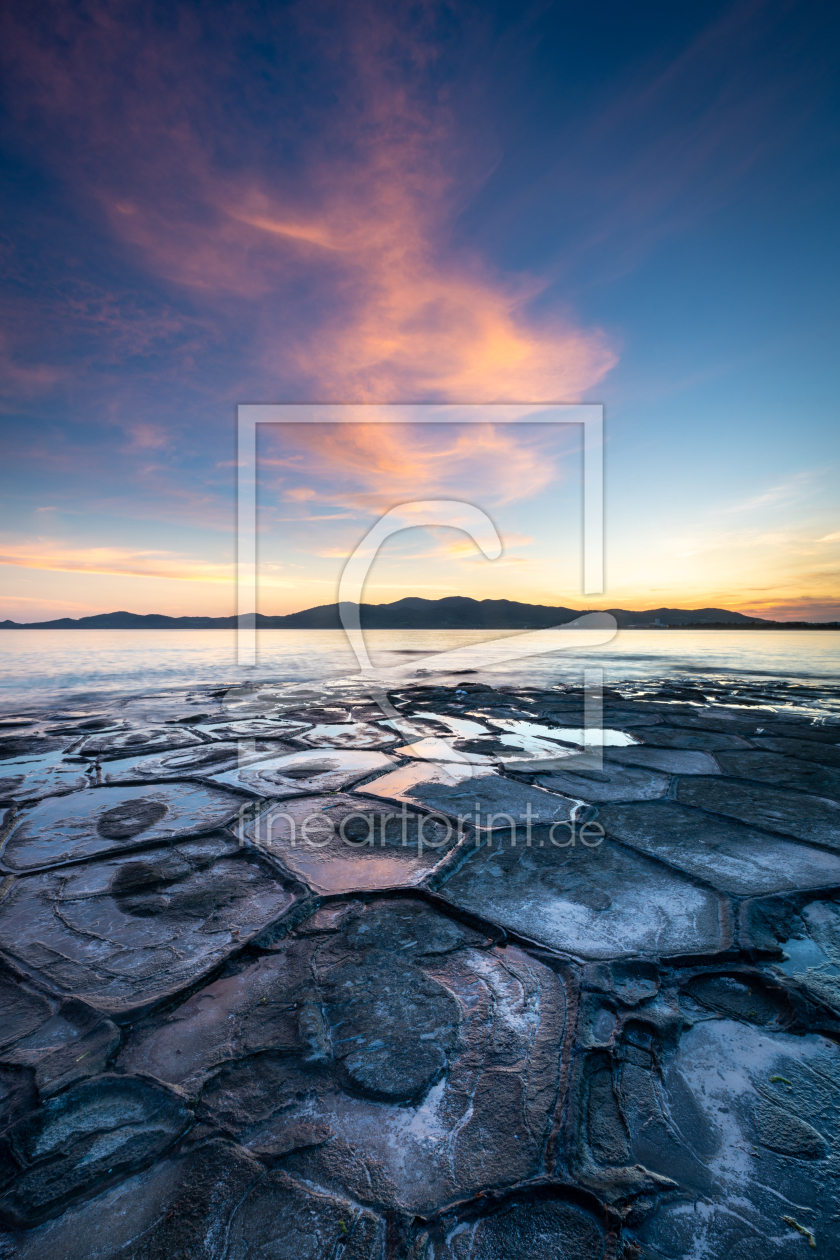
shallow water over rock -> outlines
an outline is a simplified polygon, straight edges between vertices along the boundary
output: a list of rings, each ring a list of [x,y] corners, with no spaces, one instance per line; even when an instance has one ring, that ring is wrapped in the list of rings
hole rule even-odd
[[[445,820],[391,808],[384,804],[360,800],[348,795],[306,797],[274,806],[243,827],[240,833],[276,859],[318,893],[345,893],[370,889],[419,885],[458,841],[458,833]]]
[[[230,821],[242,807],[243,798],[231,793],[187,783],[142,787],[104,787],[81,790],[70,795],[50,798],[23,810],[6,825],[0,859],[7,869],[20,870],[77,861],[139,845],[213,830]]]
[[[277,757],[261,758],[258,764],[230,770],[208,776],[214,783],[239,788],[256,796],[274,798],[285,798],[327,791],[337,791],[393,765],[393,759],[380,752],[324,748],[311,751],[291,753]]]

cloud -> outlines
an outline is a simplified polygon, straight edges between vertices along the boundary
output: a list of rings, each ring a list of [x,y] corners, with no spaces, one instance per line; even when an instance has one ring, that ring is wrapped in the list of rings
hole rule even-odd
[[[317,474],[317,495],[308,487],[304,488],[308,501],[334,504],[367,512],[378,512],[400,503],[438,498],[502,505],[531,498],[563,478],[562,453],[576,437],[551,425],[389,425],[360,423],[287,426],[266,435],[266,447],[300,450],[307,456],[303,470],[308,479]],[[304,489],[287,488],[283,482],[277,488],[278,499],[303,499]]]
[[[72,572],[110,576],[130,576],[169,579],[183,581],[232,584],[233,578],[233,565],[217,564],[158,550],[137,550],[119,547],[70,547],[48,539],[40,539],[29,543],[0,545],[0,565],[22,568],[58,572]]]
[[[232,94],[228,84],[244,70],[234,58],[235,34],[250,38],[248,14],[231,15],[224,41],[214,43],[212,27],[182,8],[164,33],[142,10],[119,17],[110,5],[91,0],[83,22],[72,10],[52,8],[47,40],[22,16],[6,32],[15,50],[20,109],[35,109],[55,165],[133,258],[237,333],[243,316],[250,328],[253,361],[265,388],[333,401],[575,401],[598,384],[616,361],[616,351],[602,330],[587,327],[555,302],[553,313],[536,316],[533,305],[545,283],[533,276],[503,274],[467,246],[455,244],[452,225],[490,168],[484,138],[474,130],[438,78],[431,37],[441,11],[433,4],[404,13],[363,1],[347,16],[323,3],[283,10],[283,25],[259,33],[269,40],[305,39],[312,63],[324,73],[331,106],[320,110],[312,83],[305,98],[313,103],[302,129],[308,140],[286,163],[277,161],[278,146],[293,150],[302,120],[285,116],[281,88],[263,100],[253,83]],[[90,317],[119,323],[122,317],[105,302]],[[161,335],[177,336],[176,321],[161,315]],[[159,335],[154,322],[142,337]]]

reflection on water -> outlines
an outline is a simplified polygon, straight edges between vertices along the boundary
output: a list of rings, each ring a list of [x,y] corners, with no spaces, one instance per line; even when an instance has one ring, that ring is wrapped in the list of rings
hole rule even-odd
[[[495,716],[489,720],[495,725],[525,739],[532,737],[538,740],[552,740],[579,745],[629,746],[639,742],[631,735],[622,730],[594,728],[590,729],[557,727],[551,727],[538,723]]]
[[[0,704],[5,711],[115,692],[138,692],[204,683],[231,684],[266,678],[284,684],[354,675],[358,666],[342,631],[269,630],[258,632],[260,663],[254,671],[235,664],[235,633],[227,630],[92,630],[50,631],[8,630],[0,633]],[[836,683],[840,631],[777,631],[621,630],[610,643],[586,650],[556,651],[495,665],[471,675],[469,681],[488,681],[496,685],[581,686],[584,667],[602,666],[606,682],[668,680],[696,685],[700,677],[733,683],[733,699],[738,702],[738,680],[774,679],[793,694],[805,686],[805,699],[816,699],[824,684]],[[405,668],[408,653],[436,654],[513,635],[518,632],[447,630],[376,630],[366,635],[375,669]],[[416,655],[416,677],[402,675],[405,682],[459,681],[455,676],[424,673],[430,663]]]

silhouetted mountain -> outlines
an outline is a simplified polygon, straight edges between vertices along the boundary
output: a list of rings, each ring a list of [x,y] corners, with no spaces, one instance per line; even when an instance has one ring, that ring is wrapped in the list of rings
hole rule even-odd
[[[746,628],[835,628],[839,623],[781,622],[752,617],[720,608],[684,609],[662,608],[634,611],[622,609],[591,610],[528,604],[506,600],[482,600],[453,596],[435,600],[411,597],[384,604],[361,604],[361,625],[367,629],[537,629],[568,623],[588,611],[606,611],[612,614],[620,627]],[[0,622],[0,629],[195,629],[236,628],[237,617],[170,617],[159,614],[140,615],[122,611],[73,619],[65,618],[35,623]],[[282,616],[251,615],[243,619],[245,624],[266,628],[340,629],[338,604],[328,604]]]

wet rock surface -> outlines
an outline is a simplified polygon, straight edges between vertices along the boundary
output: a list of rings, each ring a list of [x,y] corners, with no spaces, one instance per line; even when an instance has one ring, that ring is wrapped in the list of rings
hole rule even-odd
[[[213,830],[232,819],[242,807],[244,800],[233,793],[183,783],[137,789],[129,787],[101,787],[46,800],[11,817],[4,828],[4,840],[0,861],[8,869],[15,871],[75,862],[142,844]]]
[[[783,1260],[807,1253],[840,1254],[840,851],[840,725],[806,688],[706,681],[605,691],[602,729],[592,727],[592,696],[578,690],[495,689],[484,682],[402,685],[385,696],[339,679],[328,685],[200,688],[57,712],[10,714],[0,724],[0,804],[4,804],[0,934],[0,1249],[3,1260],[244,1260],[248,1258],[363,1260]]]

